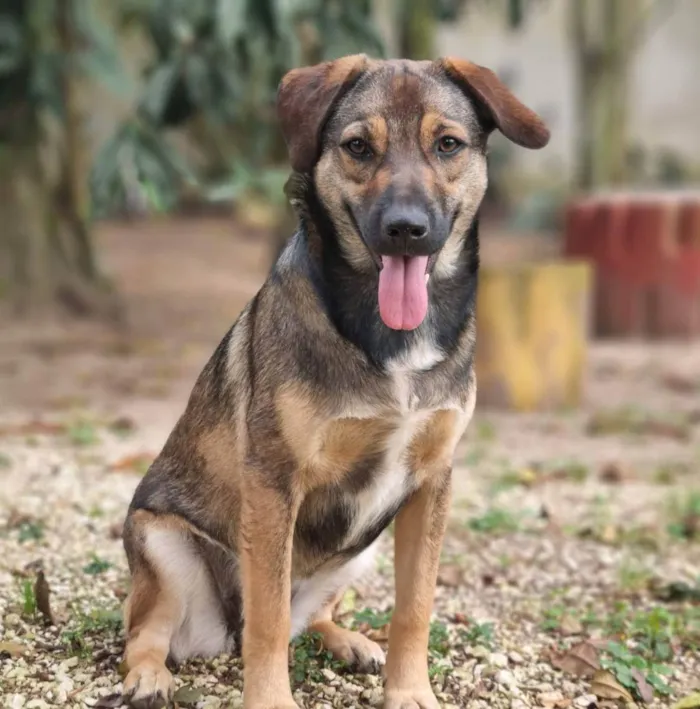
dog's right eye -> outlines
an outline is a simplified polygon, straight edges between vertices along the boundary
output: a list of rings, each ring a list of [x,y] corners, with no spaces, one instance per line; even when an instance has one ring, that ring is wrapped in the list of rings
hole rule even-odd
[[[345,143],[344,147],[353,157],[360,158],[366,158],[372,155],[371,149],[367,142],[360,138],[353,138]]]

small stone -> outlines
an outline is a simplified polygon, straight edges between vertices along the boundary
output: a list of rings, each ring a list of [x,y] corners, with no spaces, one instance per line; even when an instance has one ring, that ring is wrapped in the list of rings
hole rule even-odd
[[[336,673],[331,670],[327,668],[325,668],[321,670],[321,674],[329,681],[331,681],[335,680],[337,676]]]
[[[525,660],[522,655],[517,652],[513,651],[508,654],[509,660],[514,664],[518,665],[523,664]]]
[[[3,617],[4,623],[8,628],[12,627],[16,627],[21,624],[21,620],[20,616],[14,613],[10,613]]]
[[[549,705],[555,705],[564,699],[563,695],[560,691],[557,690],[553,691],[543,692],[538,694],[537,698],[540,703],[546,706]]]
[[[378,706],[382,704],[383,698],[383,689],[379,688],[373,688],[369,693],[368,699],[370,706]]]
[[[59,664],[62,669],[68,669],[74,667],[78,665],[79,660],[77,656],[73,656],[64,661]]]
[[[483,659],[487,658],[491,654],[488,649],[482,646],[473,646],[475,647],[465,649],[466,654],[477,659]]]
[[[26,703],[26,709],[49,709],[49,706],[44,700],[36,698],[38,699],[33,699]]]
[[[554,688],[552,684],[545,682],[543,682],[536,685],[535,688],[538,692],[543,693],[548,693],[554,691]]]
[[[517,681],[513,673],[508,670],[502,669],[496,673],[495,678],[496,683],[510,688],[516,686]]]
[[[488,657],[489,664],[501,669],[508,667],[508,659],[506,655],[499,653],[491,653]]]
[[[587,709],[590,707],[595,707],[597,704],[597,696],[590,694],[582,695],[574,699],[574,706],[583,709]]]
[[[518,698],[515,698],[511,700],[510,709],[529,709],[529,705],[522,699]]]

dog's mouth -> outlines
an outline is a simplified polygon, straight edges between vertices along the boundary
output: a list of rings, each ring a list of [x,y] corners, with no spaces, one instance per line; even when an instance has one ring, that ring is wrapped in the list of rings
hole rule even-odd
[[[379,311],[381,319],[386,326],[395,330],[413,330],[419,327],[426,317],[428,308],[428,284],[433,258],[426,255],[414,256],[397,255],[397,256],[382,255],[379,276],[378,293]]]

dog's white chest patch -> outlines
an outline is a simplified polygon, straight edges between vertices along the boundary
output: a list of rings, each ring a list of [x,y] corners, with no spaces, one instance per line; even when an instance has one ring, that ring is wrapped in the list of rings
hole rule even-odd
[[[396,429],[390,436],[382,463],[372,478],[371,482],[354,497],[355,513],[352,526],[347,538],[349,544],[357,542],[363,534],[377,523],[389,512],[394,510],[412,490],[412,477],[407,454],[409,444],[416,433],[423,427],[430,416],[430,411],[409,412],[402,416]]]

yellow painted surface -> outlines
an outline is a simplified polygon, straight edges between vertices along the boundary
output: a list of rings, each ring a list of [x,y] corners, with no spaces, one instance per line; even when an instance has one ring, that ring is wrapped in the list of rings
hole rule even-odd
[[[477,307],[477,351],[476,360],[478,404],[520,411],[527,411],[574,407],[580,405],[589,331],[589,315],[593,273],[586,262],[563,261],[559,262],[486,267],[480,271]]]

